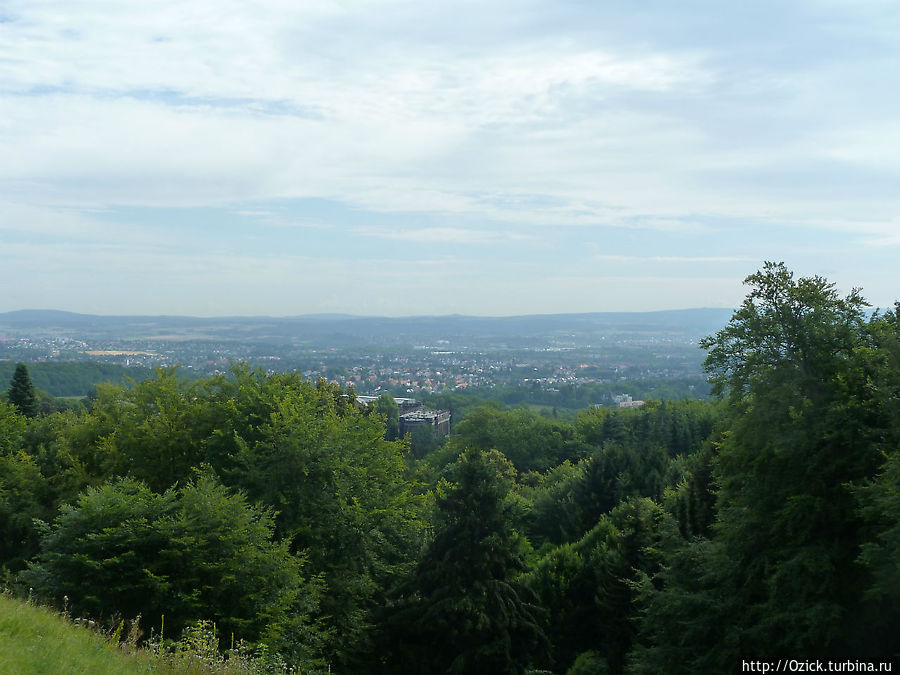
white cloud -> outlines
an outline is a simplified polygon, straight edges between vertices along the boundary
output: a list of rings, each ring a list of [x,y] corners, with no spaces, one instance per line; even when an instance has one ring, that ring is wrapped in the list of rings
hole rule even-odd
[[[477,230],[463,228],[445,227],[429,227],[414,229],[405,228],[401,229],[364,226],[353,229],[355,233],[366,236],[392,240],[422,243],[446,243],[464,245],[475,245],[511,241],[528,241],[533,240],[533,236],[513,231]]]
[[[497,0],[429,4],[409,1],[174,1],[110,3],[93,0],[32,2],[9,0],[0,27],[0,232],[10,245],[27,235],[94,245],[82,251],[109,263],[103,241],[122,244],[116,255],[166,267],[171,261],[141,256],[170,254],[160,223],[113,221],[118,206],[142,206],[164,221],[167,207],[229,208],[232,226],[267,241],[299,241],[305,251],[314,238],[355,230],[374,248],[391,240],[476,246],[516,241],[548,242],[557,232],[534,234],[540,226],[562,227],[556,263],[590,257],[589,240],[614,238],[601,262],[709,265],[745,261],[746,251],[897,247],[900,194],[896,190],[900,136],[894,116],[900,96],[888,86],[899,60],[887,6],[870,1],[862,13],[836,0],[823,9],[802,2],[771,32],[765,20],[745,35],[742,14],[710,4],[634,10],[632,6]],[[545,271],[530,268],[490,282],[512,306],[517,286],[535,299],[545,295],[522,279]],[[239,265],[242,244],[223,230],[215,245],[236,255],[206,259],[252,284]],[[333,212],[295,213],[279,199],[341,203]],[[332,280],[357,266],[333,261],[314,269]],[[286,258],[256,277],[271,283],[295,263]],[[584,298],[574,281],[558,281],[554,292]],[[753,225],[765,230],[773,241],[755,241]],[[325,282],[315,291],[327,299],[332,292]],[[378,226],[396,219],[416,226]],[[660,238],[674,249],[649,248]]]
[[[804,220],[830,215],[852,231],[852,218],[880,219],[897,205],[870,203],[851,215],[827,193],[789,203],[750,191],[740,178],[724,183],[728,175],[822,155],[810,138],[726,150],[704,124],[703,102],[734,116],[724,102],[747,103],[736,80],[723,99],[723,80],[742,76],[718,64],[712,52],[592,45],[551,34],[524,40],[505,34],[493,48],[454,52],[454,44],[372,40],[366,28],[385,9],[373,3],[351,6],[328,2],[251,6],[240,3],[85,3],[63,7],[13,2],[10,21],[0,26],[9,57],[0,64],[0,138],[5,160],[0,169],[0,189],[23,191],[28,201],[86,205],[131,204],[150,206],[218,205],[253,200],[314,197],[338,200],[381,212],[449,213],[514,224],[611,226],[696,231],[699,225],[684,214]],[[898,146],[900,140],[875,131],[830,150],[836,156],[886,162],[879,140]],[[746,84],[765,113],[766,87],[797,94],[791,106],[812,97],[799,77],[755,78]],[[489,203],[477,196],[485,192],[503,195],[542,194],[551,197],[552,205]],[[412,5],[390,3],[401,23]],[[650,97],[656,103],[634,106],[632,96]],[[702,180],[710,171],[722,178],[713,186]],[[814,92],[828,84],[817,75]],[[689,110],[674,115],[669,105]],[[358,37],[360,49],[346,49]]]
[[[824,156],[873,168],[891,170],[900,174],[900,156],[895,152],[885,151],[889,148],[900,148],[900,122],[893,120],[878,124],[869,124],[862,128],[856,127],[833,132],[822,138],[823,147],[821,151]]]
[[[30,185],[34,192],[65,203],[183,205],[311,196],[345,199],[376,210],[484,212],[485,204],[467,202],[466,193],[486,184],[501,190],[529,189],[553,175],[564,186],[586,169],[595,176],[613,154],[630,155],[636,164],[646,154],[624,140],[639,133],[658,146],[667,141],[632,114],[605,115],[588,129],[582,112],[573,118],[568,107],[583,98],[614,96],[627,91],[663,92],[707,86],[712,78],[697,55],[641,51],[627,54],[550,39],[501,42],[491,51],[454,55],[452,45],[366,43],[366,50],[337,52],[326,31],[339,27],[351,35],[365,35],[366,22],[383,10],[371,2],[348,10],[338,3],[265,3],[260,7],[235,2],[126,4],[82,2],[61,7],[13,3],[14,21],[0,25],[9,58],[0,63],[0,88],[8,93],[0,104],[0,140],[7,156],[0,178]],[[599,162],[578,161],[591,147]],[[273,107],[286,111],[282,116],[260,113]],[[461,163],[480,170],[458,174]]]
[[[690,264],[699,263],[736,263],[757,262],[755,258],[731,256],[640,256],[609,254],[598,254],[594,256],[596,260],[603,262],[646,263],[686,263]]]
[[[43,206],[11,201],[0,201],[0,234],[38,236],[49,242],[72,241],[117,242],[131,246],[145,247],[154,245],[158,240],[155,234],[143,228],[119,222],[112,222],[99,218],[97,213],[71,208]]]

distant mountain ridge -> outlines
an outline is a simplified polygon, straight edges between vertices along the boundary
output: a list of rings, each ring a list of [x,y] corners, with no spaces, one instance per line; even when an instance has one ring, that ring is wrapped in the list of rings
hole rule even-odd
[[[567,318],[598,318],[681,317],[694,315],[730,313],[735,310],[728,308],[704,308],[666,310],[619,312],[546,313],[500,316],[467,315],[458,313],[443,315],[413,315],[397,317],[374,315],[359,315],[340,313],[316,313],[282,316],[256,315],[229,315],[209,317],[202,317],[187,315],[103,315],[89,314],[53,309],[23,309],[0,313],[0,325],[28,322],[100,320],[117,321],[133,320],[148,321],[166,320],[207,322],[224,320],[257,321],[331,320],[336,321],[359,320],[398,321],[421,320],[473,320],[486,321],[491,320],[502,321],[506,320]]]
[[[394,317],[360,316],[340,314],[315,314],[285,317],[251,316],[223,317],[89,315],[57,310],[20,310],[0,314],[0,335],[47,335],[62,334],[91,337],[106,336],[141,338],[157,338],[175,335],[182,339],[295,340],[299,337],[324,338],[331,336],[349,342],[383,341],[388,338],[408,341],[461,338],[495,338],[550,337],[568,334],[586,335],[614,332],[643,333],[674,333],[689,339],[715,332],[727,322],[734,310],[723,308],[698,308],[649,312],[613,312],[546,314],[493,317],[457,315]]]

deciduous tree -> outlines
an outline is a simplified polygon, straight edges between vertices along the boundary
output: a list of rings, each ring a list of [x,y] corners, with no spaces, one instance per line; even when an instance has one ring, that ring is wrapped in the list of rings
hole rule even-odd
[[[718,391],[727,396],[725,430],[712,463],[716,518],[707,541],[672,543],[666,569],[655,581],[660,590],[646,584],[645,635],[654,646],[639,650],[634,672],[645,672],[662,663],[675,662],[686,672],[733,669],[746,654],[765,654],[767,658],[875,658],[889,654],[890,646],[861,638],[860,626],[873,619],[864,599],[871,582],[858,561],[867,526],[851,487],[874,477],[885,459],[885,439],[896,438],[888,409],[897,396],[897,385],[886,386],[884,350],[864,312],[866,303],[856,289],[841,298],[833,284],[820,277],[797,278],[781,263],[768,263],[745,281],[751,291],[727,326],[701,343],[708,351],[706,367]],[[872,506],[884,505],[878,483],[869,494]]]

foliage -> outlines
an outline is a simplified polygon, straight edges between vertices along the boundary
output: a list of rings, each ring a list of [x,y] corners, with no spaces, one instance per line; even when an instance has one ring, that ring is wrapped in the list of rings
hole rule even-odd
[[[870,581],[857,561],[868,516],[857,509],[850,485],[872,478],[884,460],[885,442],[896,438],[896,418],[888,414],[897,396],[896,370],[892,386],[882,386],[889,345],[896,344],[896,322],[889,331],[882,320],[865,321],[863,300],[855,290],[842,300],[831,284],[818,277],[796,280],[782,264],[767,263],[763,270],[747,278],[751,293],[726,327],[702,343],[710,351],[706,363],[718,390],[728,395],[725,429],[712,462],[712,484],[717,485],[715,518],[708,541],[670,539],[666,570],[643,584],[643,639],[634,661],[637,673],[674,661],[685,671],[732,669],[743,654],[767,654],[767,658],[882,657],[890,654],[889,643],[861,636],[884,634],[872,623],[875,613],[865,598]],[[682,529],[687,535],[704,531],[684,519]]]
[[[523,475],[517,490],[524,500],[526,512],[522,526],[537,549],[549,544],[577,541],[597,523],[600,517],[628,498],[647,497],[660,501],[667,487],[682,483],[680,504],[684,517],[693,519],[695,527],[708,526],[712,511],[712,496],[707,492],[709,485],[709,445],[704,442],[710,435],[721,413],[718,405],[708,402],[685,400],[676,402],[650,403],[639,409],[593,409],[579,413],[574,425],[574,443],[590,450],[590,456],[575,463],[565,462],[544,473],[535,472]],[[705,460],[695,457],[702,453]]]
[[[695,377],[612,378],[608,381],[579,384],[564,384],[557,387],[542,387],[536,382],[473,388],[460,392],[427,396],[427,404],[432,407],[451,408],[455,419],[461,420],[473,409],[482,405],[509,406],[517,407],[539,405],[557,409],[561,412],[583,410],[595,405],[613,405],[613,396],[628,391],[636,400],[681,400],[685,398],[704,399],[709,397],[711,386],[703,378]],[[443,403],[431,403],[434,399]]]
[[[236,368],[231,380],[215,382],[226,402],[220,408],[225,414],[206,443],[206,457],[228,483],[245,489],[250,498],[277,508],[276,533],[290,542],[293,551],[307,551],[310,574],[321,576],[325,584],[320,606],[332,639],[328,647],[334,659],[349,663],[367,648],[371,609],[382,604],[386,589],[394,579],[410,568],[421,545],[424,526],[422,500],[416,485],[405,478],[406,443],[384,441],[384,427],[379,416],[368,415],[343,397],[340,389],[321,380],[314,386],[295,375],[269,376]]]
[[[8,392],[8,400],[20,413],[26,417],[32,418],[37,416],[40,410],[37,394],[36,390],[32,382],[26,365],[20,362],[16,367],[12,378]]]
[[[102,383],[112,383],[119,386],[126,386],[132,381],[141,381],[153,375],[153,370],[143,367],[125,367],[120,365],[82,361],[56,362],[55,361],[28,363],[29,373],[37,389],[56,397],[87,396],[93,387]],[[0,362],[0,381],[7,381],[13,374],[13,364]]]
[[[605,660],[595,651],[590,650],[580,653],[570,668],[566,671],[566,675],[604,675],[609,672],[609,668]]]
[[[375,409],[377,413],[384,416],[385,420],[385,439],[391,441],[399,438],[399,408],[393,396],[387,393],[382,393],[375,403]]]
[[[0,455],[5,455],[21,450],[24,433],[28,426],[28,422],[22,416],[18,415],[15,407],[11,404],[0,401]]]
[[[497,407],[497,397],[493,395],[488,397],[467,392],[442,392],[444,393],[426,395],[423,401],[425,408],[449,410],[454,424],[461,423],[471,411],[484,406],[492,406]]]
[[[594,650],[594,657],[582,656],[580,668],[585,668],[584,661],[599,661],[611,672],[621,672],[634,637],[634,625],[625,619],[632,612],[633,594],[630,582],[638,569],[651,574],[658,569],[658,525],[665,517],[659,506],[645,498],[625,501],[602,518],[584,537],[574,544],[564,544],[545,555],[525,578],[547,613],[546,629],[552,646],[549,662],[544,665],[557,669],[574,666],[582,652]]]
[[[32,524],[33,518],[51,519],[61,504],[73,501],[86,487],[103,485],[111,476],[129,476],[144,483],[155,494],[164,495],[174,484],[189,481],[195,467],[209,464],[227,486],[244,490],[250,501],[274,508],[274,536],[297,555],[308,552],[307,573],[322,584],[321,603],[313,611],[325,623],[315,628],[316,638],[328,642],[320,648],[340,663],[366,651],[371,609],[381,604],[388,585],[410,568],[421,545],[424,523],[422,489],[406,477],[406,443],[385,441],[382,420],[358,408],[340,389],[321,381],[314,385],[295,375],[269,375],[237,366],[229,376],[187,383],[167,369],[127,390],[109,385],[100,386],[89,412],[49,415],[23,427],[12,418],[0,418],[0,439],[6,432],[24,452],[0,462],[0,507],[16,514],[0,526],[3,542],[27,542],[20,548],[4,543],[3,560],[14,570],[36,551],[37,533]],[[270,622],[271,642],[308,644],[312,638],[308,624],[281,619]],[[292,656],[305,659],[303,648]]]
[[[865,591],[869,616],[858,623],[859,628],[854,632],[854,641],[890,645],[893,640],[895,652],[900,649],[894,630],[900,620],[900,453],[896,449],[888,458],[880,474],[874,479],[856,491],[861,514],[867,525],[858,560],[868,573],[869,582]]]
[[[521,526],[532,544],[539,548],[546,543],[557,544],[578,539],[595,524],[600,514],[587,514],[579,498],[579,490],[585,479],[587,461],[573,463],[566,461],[545,473],[533,472],[521,476],[515,491],[520,500],[522,508]]]
[[[87,408],[26,416],[0,402],[0,561],[3,576],[86,615],[121,626],[119,617],[141,615],[143,629],[164,620],[176,643],[155,638],[157,667],[210,668],[218,672],[321,671],[407,673],[454,672],[730,672],[743,657],[887,659],[897,653],[900,540],[900,307],[870,316],[858,291],[843,298],[822,278],[797,279],[781,264],[770,263],[747,279],[750,294],[726,327],[704,341],[707,369],[722,400],[649,400],[642,408],[590,408],[570,418],[485,404],[472,394],[437,395],[428,405],[455,410],[453,435],[393,440],[394,401],[388,397],[367,408],[334,384],[237,366],[224,376],[186,382],[170,369],[127,387],[99,384]],[[513,393],[529,405],[540,389]],[[581,393],[561,388],[556,399],[575,400]],[[229,651],[231,634],[249,640]]]
[[[34,525],[34,519],[52,517],[53,512],[46,504],[50,501],[46,496],[48,487],[34,459],[23,451],[0,455],[0,564],[6,571],[17,571],[23,568],[26,562],[39,550],[38,533]]]
[[[411,459],[419,460],[428,457],[430,458],[430,462],[442,466],[441,455],[436,454],[441,450],[443,445],[446,443],[447,437],[431,425],[418,425],[408,432],[410,448],[410,455]],[[453,448],[450,452],[455,453],[457,449]]]
[[[227,649],[223,649],[215,623],[209,620],[198,620],[184,627],[180,639],[166,644],[160,639],[147,645],[152,655],[151,664],[154,670],[170,671],[181,673],[218,673],[238,675],[280,675],[298,672],[295,668],[287,664],[281,655],[272,651],[264,642],[252,647],[240,640]]]
[[[467,450],[449,473],[454,482],[445,485],[437,499],[438,511],[434,537],[410,579],[401,587],[389,623],[391,630],[390,643],[396,646],[389,660],[388,672],[522,673],[530,660],[544,649],[546,639],[539,627],[538,611],[531,593],[516,577],[526,568],[516,533],[512,530],[508,495],[515,473],[511,464],[497,451]]]
[[[721,418],[722,412],[718,403],[685,399],[676,401],[651,401],[642,407],[621,409],[611,408],[593,408],[582,411],[577,415],[575,425],[578,436],[582,441],[594,447],[602,447],[610,441],[633,447],[662,446],[670,457],[695,453],[710,435]]]
[[[567,459],[583,456],[585,449],[577,443],[572,427],[563,423],[546,419],[523,407],[503,412],[492,406],[484,406],[469,413],[465,420],[456,425],[456,435],[447,443],[458,450],[469,447],[485,450],[496,449],[505,455],[519,471],[544,470]]]
[[[867,304],[856,288],[844,299],[838,296],[834,284],[818,276],[798,279],[781,263],[767,262],[762,270],[748,277],[744,282],[751,290],[726,327],[701,341],[701,347],[709,351],[705,364],[717,393],[727,392],[737,402],[778,380],[789,378],[805,386],[801,393],[824,394],[823,385],[860,342],[864,320],[863,309]]]
[[[96,437],[84,440],[101,445],[106,475],[129,475],[148,484],[152,490],[162,491],[191,474],[192,468],[204,463],[203,442],[214,430],[218,411],[211,404],[208,388],[199,383],[188,383],[176,376],[174,369],[159,369],[155,376],[127,390],[109,385],[98,386],[97,396],[92,405],[91,412],[98,428]]]
[[[303,604],[305,594],[315,593],[315,585],[306,583],[300,572],[303,560],[291,555],[285,545],[272,542],[273,523],[271,513],[248,504],[243,494],[231,494],[211,476],[203,475],[182,489],[158,494],[133,479],[120,479],[84,493],[73,506],[66,506],[42,538],[40,555],[21,576],[21,581],[46,598],[61,603],[64,597],[75,614],[110,621],[112,611],[129,616],[143,615],[150,625],[164,614],[168,625],[176,632],[197,618],[212,618],[223,630],[252,640],[258,638],[268,622]]]
[[[719,520],[714,527],[729,562],[720,582],[742,589],[736,596],[744,605],[742,647],[764,649],[786,655],[821,653],[821,647],[840,644],[845,611],[861,593],[855,561],[859,525],[846,484],[874,474],[880,459],[872,434],[877,428],[876,403],[867,382],[869,348],[862,312],[864,302],[856,291],[841,300],[832,285],[817,277],[795,281],[783,265],[768,264],[764,271],[748,278],[751,294],[729,324],[711,341],[707,365],[719,386],[731,393],[730,433],[722,439],[716,466]]]
[[[697,452],[686,457],[678,457],[669,465],[669,474],[665,480],[667,487],[664,493],[664,505],[676,517],[682,537],[688,539],[699,536],[708,537],[716,514],[715,505],[716,495],[713,480],[713,463],[717,446],[714,441],[709,441]]]

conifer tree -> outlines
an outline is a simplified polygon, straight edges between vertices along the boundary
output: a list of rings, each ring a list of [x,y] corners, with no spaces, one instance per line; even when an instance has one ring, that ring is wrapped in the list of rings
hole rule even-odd
[[[39,406],[36,391],[25,364],[19,363],[16,367],[8,392],[9,402],[14,405],[18,409],[20,413],[27,417],[36,417],[39,411]]]
[[[399,408],[393,396],[386,392],[379,397],[375,404],[376,412],[385,416],[385,439],[391,441],[399,438]]]
[[[453,468],[454,482],[438,498],[438,520],[434,538],[410,581],[403,590],[397,610],[389,620],[392,642],[399,646],[389,672],[442,673],[522,673],[536,652],[545,648],[546,639],[538,624],[535,596],[516,578],[525,568],[517,536],[513,530],[508,495],[514,473],[512,465],[498,451],[467,450]]]

